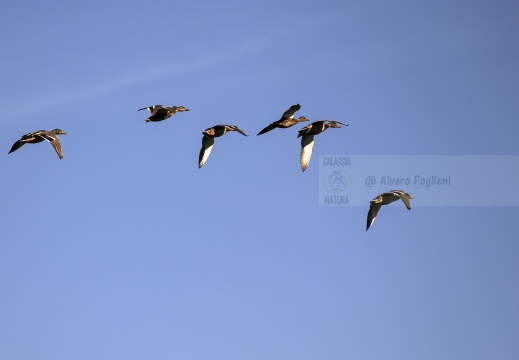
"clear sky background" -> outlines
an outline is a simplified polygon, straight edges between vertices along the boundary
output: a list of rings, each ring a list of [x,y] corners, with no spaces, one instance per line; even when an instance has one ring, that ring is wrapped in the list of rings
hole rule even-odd
[[[408,212],[401,202],[383,208],[370,231],[365,231],[369,197],[365,207],[319,207],[318,155],[490,155],[519,154],[519,2],[518,1],[145,1],[5,1],[0,10],[1,68],[0,127],[2,178],[0,261],[0,359],[517,359],[519,355],[519,207],[420,206],[419,197]],[[257,136],[257,132],[297,102],[303,107],[296,115],[351,123],[348,128],[330,130],[316,137],[313,158],[305,174],[300,171],[298,126]],[[12,144],[27,132],[56,127],[69,133],[60,137],[65,158],[60,161],[49,144],[26,145],[8,156]],[[202,170],[197,165],[203,130],[217,124],[235,124],[252,136],[231,133],[216,139],[213,152]],[[183,105],[192,110],[159,123],[144,123],[147,113],[136,109],[156,104]],[[517,178],[510,179],[510,189],[516,191]]]

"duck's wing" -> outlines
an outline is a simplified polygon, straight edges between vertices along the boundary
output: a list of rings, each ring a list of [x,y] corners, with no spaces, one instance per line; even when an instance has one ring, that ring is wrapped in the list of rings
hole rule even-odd
[[[301,168],[303,172],[305,171],[310,161],[314,144],[314,135],[308,134],[306,134],[302,136],[301,141],[301,147],[300,158]]]
[[[15,151],[21,147],[27,142],[21,139],[17,141],[13,144],[13,145],[9,152],[9,154]]]
[[[63,157],[63,154],[60,142],[57,136],[46,133],[39,133],[38,135],[47,141],[52,145],[60,159],[64,158]]]
[[[295,112],[296,112],[302,107],[298,104],[294,104],[296,105],[292,105],[288,110],[284,112],[280,120],[284,120],[289,118],[294,117]]]
[[[405,194],[405,192],[401,190],[391,190],[389,191],[384,193],[380,195],[382,197],[381,204],[382,205],[386,205],[399,200],[400,198],[405,204],[405,202],[402,198]]]
[[[378,205],[370,204],[370,208],[368,212],[367,218],[367,222],[366,231],[368,230],[375,220],[379,211],[381,207],[381,205]]]
[[[145,110],[149,110],[151,116],[152,116],[156,114],[158,110],[163,108],[163,105],[154,105],[152,106],[146,107],[139,109],[138,110],[138,111]]]
[[[257,134],[258,135],[260,135],[270,131],[276,128],[277,127],[273,124],[275,123],[272,123],[266,127]]]
[[[50,142],[51,144],[54,148],[60,159],[64,158],[63,157],[63,154],[61,145],[58,139],[54,139],[56,140]]]
[[[400,197],[403,202],[409,211],[410,210],[411,210],[410,200],[408,199],[412,198],[406,193],[405,193]]]
[[[163,117],[165,118],[170,116],[174,114],[177,111],[170,111],[172,110],[171,107],[166,108],[161,106],[160,108],[155,109],[151,116],[149,117]]]
[[[214,137],[210,136],[204,136],[202,140],[202,147],[200,151],[199,158],[199,168],[200,168],[204,165],[210,154],[212,150],[214,143]]]
[[[36,137],[44,130],[42,130],[35,132],[26,134],[21,137],[18,141],[14,143],[10,151],[9,150],[9,154],[15,151],[25,144],[32,141],[36,140]]]

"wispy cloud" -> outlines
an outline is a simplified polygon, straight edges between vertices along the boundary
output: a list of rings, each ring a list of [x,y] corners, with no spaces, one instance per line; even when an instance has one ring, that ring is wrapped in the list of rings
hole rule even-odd
[[[39,111],[66,106],[77,102],[105,96],[125,88],[167,77],[211,70],[270,49],[299,36],[302,32],[300,27],[291,24],[282,26],[237,44],[232,45],[222,50],[211,52],[190,60],[173,62],[161,67],[156,66],[144,68],[139,71],[132,71],[114,78],[106,80],[106,78],[90,81],[88,85],[74,83],[67,87],[47,88],[38,93],[30,95],[19,102],[0,103],[0,107],[4,109],[6,118],[12,112],[12,108],[23,108],[28,104]],[[329,16],[315,17],[310,23],[305,23],[305,30],[310,32],[312,27],[319,26],[328,20]],[[18,123],[24,119],[17,119]]]

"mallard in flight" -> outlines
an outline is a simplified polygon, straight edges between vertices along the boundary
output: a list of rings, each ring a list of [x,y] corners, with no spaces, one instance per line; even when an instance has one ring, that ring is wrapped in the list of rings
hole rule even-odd
[[[302,107],[298,104],[292,106],[286,111],[285,111],[281,117],[281,119],[272,123],[259,132],[257,135],[260,135],[270,131],[276,128],[288,128],[300,122],[309,121],[308,119],[303,116],[298,118],[294,118],[294,114]]]
[[[23,135],[21,139],[14,143],[14,144],[9,152],[9,154],[15,151],[27,143],[33,144],[35,143],[39,143],[45,140],[49,142],[53,147],[61,160],[63,157],[62,149],[57,135],[63,135],[68,134],[60,129],[55,129],[51,131],[41,130]]]
[[[174,106],[164,107],[161,105],[152,105],[154,106],[145,107],[138,110],[139,111],[148,109],[150,113],[150,117],[145,120],[147,122],[155,122],[162,121],[172,116],[178,112],[191,111],[183,106]]]
[[[300,130],[299,131],[298,137],[302,137],[301,142],[301,146],[300,159],[301,167],[303,172],[305,171],[310,161],[314,144],[314,136],[323,132],[328,128],[338,128],[342,127],[339,124],[346,126],[350,124],[344,124],[340,122],[336,121],[328,120],[321,120],[312,123],[305,127]]]
[[[236,126],[232,125],[217,125],[207,129],[203,132],[202,147],[200,151],[199,158],[199,168],[201,168],[207,160],[212,150],[214,143],[214,138],[219,137],[230,131],[236,131],[245,136],[249,136]]]
[[[411,207],[409,199],[414,199],[411,195],[401,190],[391,190],[391,191],[383,193],[377,196],[377,197],[370,201],[370,207],[367,218],[367,224],[366,231],[368,230],[375,220],[378,213],[382,205],[386,205],[398,200],[401,199],[409,211]]]

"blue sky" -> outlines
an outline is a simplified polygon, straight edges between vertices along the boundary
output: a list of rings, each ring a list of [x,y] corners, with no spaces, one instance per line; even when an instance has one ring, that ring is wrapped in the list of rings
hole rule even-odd
[[[0,245],[0,359],[515,359],[519,353],[519,233],[513,222],[519,215],[518,207],[422,206],[416,197],[409,212],[399,202],[382,209],[371,230],[365,232],[367,206],[339,207],[319,206],[318,155],[518,155],[519,75],[519,5],[512,1],[346,1],[156,2],[126,1],[76,3],[23,1],[4,4],[0,13],[0,35],[2,50],[0,116],[2,147],[2,227]],[[298,127],[255,135],[296,102],[302,106],[297,115],[314,120],[331,119],[351,124],[348,128],[332,129],[317,136],[311,163],[303,174],[300,169]],[[49,144],[27,145],[8,156],[9,147],[25,133],[56,127],[68,132],[60,138],[65,156],[60,161]],[[236,124],[251,137],[230,133],[216,140],[211,156],[201,170],[197,166],[203,130],[217,124]],[[183,105],[192,110],[159,123],[144,123],[147,114],[136,109],[156,104]]]

